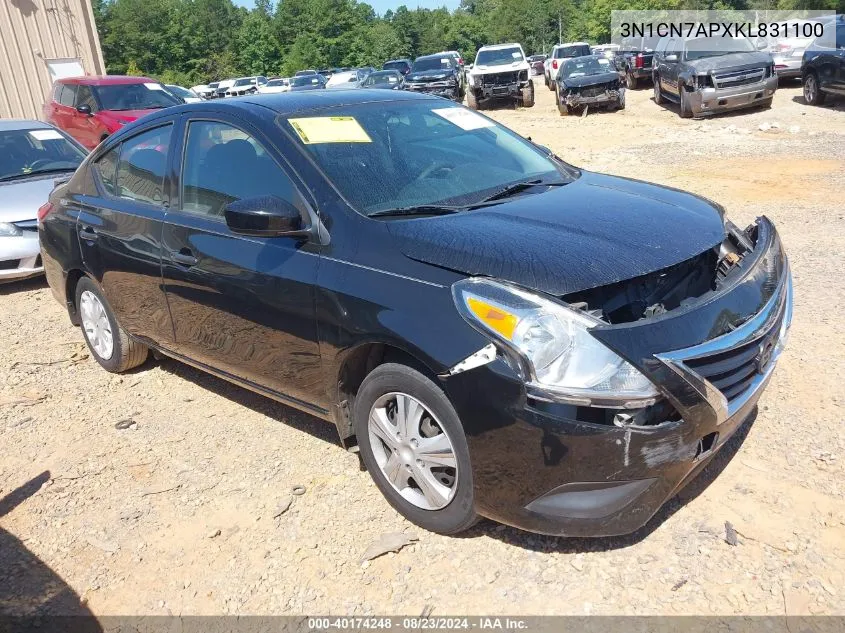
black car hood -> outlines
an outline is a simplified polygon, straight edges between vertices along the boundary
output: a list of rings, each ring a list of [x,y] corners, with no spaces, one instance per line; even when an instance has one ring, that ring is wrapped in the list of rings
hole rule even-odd
[[[614,71],[610,72],[587,76],[568,77],[562,81],[564,87],[569,88],[579,87],[577,88],[587,87],[609,83],[610,82],[619,80],[619,74]]]
[[[770,53],[763,51],[756,51],[752,52],[738,52],[713,56],[685,62],[687,64],[697,72],[702,73],[711,71],[722,72],[733,70],[739,70],[756,68],[773,63],[773,59]]]
[[[444,216],[390,221],[389,227],[403,253],[413,259],[466,274],[495,277],[559,296],[613,283],[660,270],[693,257],[721,243],[725,234],[721,210],[706,200],[695,195],[634,180],[582,172],[582,176],[573,182],[541,194],[526,194],[496,206]]]
[[[406,81],[413,82],[443,81],[453,76],[452,71],[420,71],[416,72],[411,72],[405,76]]]

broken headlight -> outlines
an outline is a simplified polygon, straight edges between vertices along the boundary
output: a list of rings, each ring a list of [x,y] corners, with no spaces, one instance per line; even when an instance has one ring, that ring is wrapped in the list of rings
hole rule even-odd
[[[629,401],[653,399],[659,396],[654,384],[633,366],[592,336],[588,330],[602,322],[586,313],[507,284],[480,278],[469,278],[453,284],[453,294],[458,310],[467,321],[482,331],[493,336],[516,352],[527,362],[528,383],[563,397],[587,403],[593,400],[623,399]]]

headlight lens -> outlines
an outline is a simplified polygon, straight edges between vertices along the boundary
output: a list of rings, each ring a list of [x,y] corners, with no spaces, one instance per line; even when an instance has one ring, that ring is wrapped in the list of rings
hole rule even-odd
[[[22,230],[13,224],[4,222],[0,222],[0,237],[8,236],[9,237],[14,236],[18,236],[22,235]]]
[[[600,398],[647,399],[659,396],[654,384],[633,366],[589,334],[589,330],[602,322],[584,313],[515,287],[488,279],[466,279],[453,284],[453,295],[459,311],[469,322],[483,331],[491,334],[522,355],[528,362],[531,373],[530,381],[538,386],[578,398]]]

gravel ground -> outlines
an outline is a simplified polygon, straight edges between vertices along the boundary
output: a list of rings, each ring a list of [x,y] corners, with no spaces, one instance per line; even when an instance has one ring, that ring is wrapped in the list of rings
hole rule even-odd
[[[841,378],[845,373],[845,284],[845,107],[806,108],[797,85],[779,90],[773,108],[699,121],[680,120],[675,111],[654,105],[650,90],[630,92],[626,111],[560,118],[550,93],[539,85],[537,106],[530,110],[498,110],[490,114],[579,166],[690,189],[721,202],[739,224],[765,213],[775,221],[786,244],[794,274],[796,312],[789,346],[751,424],[740,433],[699,478],[639,533],[626,538],[575,540],[537,536],[484,521],[461,537],[443,537],[421,531],[395,514],[325,423],[169,360],[152,361],[125,377],[110,376],[88,357],[81,337],[41,280],[0,287],[0,430],[3,444],[0,475],[0,612],[92,612],[96,614],[418,614],[428,608],[435,614],[845,614],[845,516]],[[401,551],[361,564],[362,552],[386,532],[403,532],[419,539]],[[274,517],[294,484],[307,487],[284,514]],[[736,528],[736,545],[726,542],[725,521]]]

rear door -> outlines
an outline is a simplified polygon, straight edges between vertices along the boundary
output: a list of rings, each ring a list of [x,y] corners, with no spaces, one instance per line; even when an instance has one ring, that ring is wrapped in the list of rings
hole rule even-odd
[[[168,348],[172,341],[173,332],[161,280],[161,241],[162,224],[169,201],[167,194],[169,183],[166,173],[174,124],[168,123],[147,128],[111,148],[96,160],[94,167],[99,195],[80,198],[82,205],[77,224],[82,257],[87,269],[99,283],[119,322],[130,333]]]
[[[319,246],[297,237],[250,237],[232,233],[224,220],[224,206],[233,201],[262,196],[277,196],[293,203],[310,219],[307,200],[278,152],[258,132],[239,119],[209,113],[207,117],[197,113],[187,120],[182,151],[172,168],[180,174],[180,183],[173,197],[179,199],[168,210],[163,231],[163,275],[167,298],[174,324],[176,351],[183,356],[238,379],[276,393],[298,404],[323,401],[315,312],[314,287],[319,260]]]
[[[62,84],[62,88],[58,95],[58,101],[53,104],[53,119],[51,123],[64,130],[78,141],[81,142],[74,130],[74,117],[75,111],[74,107],[76,92],[76,84]]]

